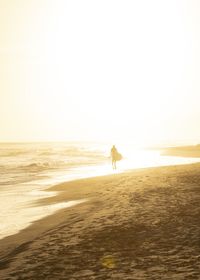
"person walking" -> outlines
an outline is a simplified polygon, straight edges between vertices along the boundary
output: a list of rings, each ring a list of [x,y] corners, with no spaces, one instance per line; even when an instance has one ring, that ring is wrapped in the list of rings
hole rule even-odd
[[[111,153],[112,167],[114,169],[116,169],[116,164],[118,152],[114,144],[111,149]]]

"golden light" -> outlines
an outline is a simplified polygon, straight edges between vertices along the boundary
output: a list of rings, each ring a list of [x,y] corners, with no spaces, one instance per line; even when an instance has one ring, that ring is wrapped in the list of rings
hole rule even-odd
[[[1,27],[0,33],[1,39],[0,57],[2,62],[0,69],[3,79],[0,92],[1,104],[0,116],[1,122],[1,140],[67,140],[71,139],[125,141],[148,144],[163,142],[186,141],[195,141],[200,135],[197,129],[199,114],[199,93],[198,73],[200,58],[196,51],[199,47],[198,16],[195,12],[199,4],[193,0],[191,4],[187,1],[104,1],[66,1],[62,0],[54,1],[0,1]]]

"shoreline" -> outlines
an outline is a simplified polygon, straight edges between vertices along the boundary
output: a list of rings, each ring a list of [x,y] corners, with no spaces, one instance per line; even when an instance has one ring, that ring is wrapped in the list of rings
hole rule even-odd
[[[145,267],[146,259],[143,268],[138,259],[148,250],[143,245],[145,239],[151,248],[158,240],[152,240],[152,236],[148,236],[148,231],[155,231],[165,245],[170,247],[170,242],[179,247],[181,243],[175,236],[176,243],[171,236],[172,225],[167,227],[165,220],[170,224],[169,216],[173,219],[173,212],[180,211],[180,206],[182,212],[191,210],[185,206],[189,203],[190,208],[195,207],[192,211],[192,216],[195,212],[194,222],[199,212],[196,203],[200,193],[200,177],[199,173],[200,162],[187,165],[183,165],[159,167],[144,168],[111,175],[82,179],[64,183],[51,187],[45,191],[58,191],[57,196],[39,200],[35,205],[45,205],[81,199],[88,199],[88,201],[70,208],[65,208],[52,215],[37,221],[17,234],[0,240],[0,273],[1,279],[18,279],[25,277],[38,280],[41,273],[49,277],[56,277],[47,279],[62,279],[61,274],[76,279],[93,279],[99,275],[107,275],[108,279],[112,279],[109,275],[123,275],[121,279],[131,279],[127,270],[129,266],[130,273],[138,274],[135,279],[155,279],[153,278],[140,278],[140,274],[144,276],[150,268]],[[195,224],[180,223],[184,216],[180,216],[174,225],[178,223],[181,229],[190,226],[199,234]],[[79,259],[83,261],[86,255],[90,261],[87,265],[88,271],[84,271]],[[159,279],[166,279],[162,263],[162,268],[157,267],[157,271],[151,272],[163,276]],[[129,244],[134,247],[135,253],[127,252],[128,244],[126,240],[129,240]],[[60,269],[52,270],[53,262],[56,267],[60,263]],[[194,279],[198,279],[195,267],[193,273]],[[194,255],[192,244],[197,241],[192,240],[191,251]],[[40,267],[35,260],[40,258]],[[186,238],[182,244],[190,243]],[[125,263],[120,269],[119,262]],[[160,243],[161,252],[165,248]],[[130,266],[130,262],[135,262],[135,266]],[[195,248],[200,257],[199,248]],[[42,252],[46,252],[44,259],[42,256]],[[131,235],[135,235],[135,239],[133,241]],[[64,250],[66,244],[69,251]],[[59,258],[62,250],[63,258]],[[151,270],[156,265],[152,263]],[[168,235],[163,232],[164,227]],[[171,273],[170,277],[178,272]],[[115,251],[117,245],[119,252]],[[48,260],[52,266],[47,265]],[[91,260],[96,259],[96,264]],[[144,259],[150,257],[145,255]],[[191,267],[188,271],[192,272]]]
[[[36,221],[52,214],[58,210],[67,207],[66,202],[51,206],[47,202],[46,206],[42,207],[38,204],[37,208],[32,207],[32,205],[43,197],[53,196],[57,193],[49,192],[44,191],[52,186],[68,181],[113,174],[113,171],[110,162],[99,165],[80,166],[75,168],[75,167],[70,170],[56,171],[54,169],[54,176],[50,171],[49,177],[40,179],[35,181],[30,181],[19,184],[15,184],[15,182],[9,186],[5,186],[1,195],[1,203],[0,208],[1,216],[0,239],[1,239],[7,236],[15,234]],[[161,156],[159,152],[151,151],[147,152],[143,150],[135,150],[130,158],[125,157],[123,161],[119,162],[119,167],[118,172],[121,173],[131,170],[136,170],[144,168],[174,165],[194,163],[198,161],[198,159]],[[7,219],[3,218],[7,216]]]

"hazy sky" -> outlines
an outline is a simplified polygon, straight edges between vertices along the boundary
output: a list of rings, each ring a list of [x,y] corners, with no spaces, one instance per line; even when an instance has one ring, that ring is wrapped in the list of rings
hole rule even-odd
[[[180,143],[196,143],[200,141],[200,0],[194,0],[120,0],[93,0],[89,1],[85,0],[0,0],[0,141],[83,140],[91,140],[130,141],[143,144],[163,143],[167,144]]]

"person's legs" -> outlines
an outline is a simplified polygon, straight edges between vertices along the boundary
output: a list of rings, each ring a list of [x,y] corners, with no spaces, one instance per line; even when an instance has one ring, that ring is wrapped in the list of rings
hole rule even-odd
[[[114,160],[114,169],[116,169],[116,160]]]
[[[113,158],[112,160],[112,168],[115,169],[116,169],[116,162]]]
[[[112,167],[115,171],[116,167],[116,161],[113,157],[112,159]]]

